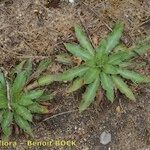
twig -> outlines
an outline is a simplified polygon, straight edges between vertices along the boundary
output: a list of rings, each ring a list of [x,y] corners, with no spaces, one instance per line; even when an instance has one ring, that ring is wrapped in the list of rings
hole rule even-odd
[[[80,110],[69,110],[71,111],[62,112],[54,115],[50,117],[46,118],[43,120],[41,121],[47,121],[48,120],[59,116],[68,114],[79,111]]]

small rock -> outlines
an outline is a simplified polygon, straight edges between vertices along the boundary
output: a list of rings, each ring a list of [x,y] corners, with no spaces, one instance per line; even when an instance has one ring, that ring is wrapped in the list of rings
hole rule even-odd
[[[106,131],[102,132],[102,134],[100,136],[100,143],[104,145],[105,145],[111,142],[111,134]]]
[[[74,3],[76,1],[72,0],[69,0],[70,3]]]

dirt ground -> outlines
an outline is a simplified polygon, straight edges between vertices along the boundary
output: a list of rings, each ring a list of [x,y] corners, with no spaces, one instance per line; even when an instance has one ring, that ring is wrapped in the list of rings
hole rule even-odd
[[[128,47],[146,35],[150,34],[150,0],[78,0],[73,4],[71,4],[66,1],[52,0],[54,1],[40,0],[0,0],[0,66],[5,67],[8,71],[20,61],[27,58],[33,58],[35,65],[41,59],[50,57],[55,61],[55,55],[66,52],[63,45],[63,42],[67,42],[76,41],[73,28],[75,24],[82,24],[86,30],[90,38],[95,45],[109,32],[116,21],[121,20],[125,25],[125,31],[122,40]],[[76,146],[70,147],[32,147],[33,150],[43,149],[52,150],[136,150],[150,150],[150,85],[146,85],[134,86],[130,84],[136,94],[137,102],[135,103],[128,101],[123,95],[119,94],[116,96],[116,100],[112,105],[104,99],[100,104],[96,101],[92,104],[90,108],[82,114],[80,114],[76,111],[81,99],[83,89],[69,95],[64,92],[68,85],[67,83],[59,84],[61,83],[55,83],[47,87],[49,91],[57,91],[56,96],[51,104],[51,106],[54,110],[52,114],[48,116],[35,116],[35,124],[33,125],[35,137],[35,142],[40,140],[44,141],[52,139],[55,140],[72,140],[76,141]],[[14,136],[9,140],[14,140],[18,142],[18,146],[14,149],[23,150],[28,148],[25,143],[28,138],[21,135],[19,136]],[[100,136],[103,131],[108,131],[112,136],[111,142],[107,145],[102,145],[100,142]],[[61,72],[66,67],[54,61],[48,72],[54,73]],[[150,74],[150,66],[141,67],[140,71],[145,74]],[[136,60],[140,61],[144,59],[150,61],[150,56],[146,54],[143,58]],[[48,118],[45,122],[41,120]],[[11,150],[14,148],[7,148]]]

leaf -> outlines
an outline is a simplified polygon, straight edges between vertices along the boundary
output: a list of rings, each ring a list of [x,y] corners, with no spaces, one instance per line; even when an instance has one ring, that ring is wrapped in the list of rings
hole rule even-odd
[[[0,112],[0,123],[1,123],[3,119],[3,115],[4,111],[2,109]]]
[[[74,44],[73,44],[68,43],[64,44],[67,50],[71,53],[77,57],[78,57],[85,61],[92,58],[92,55],[90,54],[78,45]]]
[[[133,66],[133,62],[128,62],[130,61],[126,62],[126,61],[121,63],[120,62],[119,67],[123,68],[131,66]],[[137,66],[137,63],[136,64]]]
[[[47,76],[43,76],[38,79],[38,84],[39,86],[43,86],[48,85],[55,81],[57,81],[57,79],[56,75],[45,75]]]
[[[0,84],[0,109],[5,108],[7,108],[7,93],[6,92],[1,85],[1,82]]]
[[[7,136],[10,136],[11,132],[10,124],[11,126],[13,119],[13,113],[12,112],[7,110],[8,111],[4,111],[3,116],[3,118],[1,124],[2,129],[3,133]]]
[[[25,107],[20,105],[17,105],[15,109],[15,112],[26,120],[30,121],[31,123],[32,121],[32,115],[29,110]]]
[[[46,107],[42,106],[37,103],[35,103],[31,105],[27,108],[31,111],[31,112],[41,114],[48,113],[49,111]]]
[[[14,96],[15,94],[21,92],[26,82],[27,76],[26,77],[26,73],[27,72],[23,71],[22,72],[18,74],[14,81],[13,85],[12,86],[12,92]]]
[[[52,94],[47,95],[49,94],[43,94],[42,96],[35,100],[39,102],[45,101],[49,101],[53,99],[54,95]]]
[[[8,108],[7,107],[7,100],[6,96],[0,94],[0,109]]]
[[[19,99],[18,103],[23,106],[28,106],[32,104],[33,104],[33,102],[31,98],[30,98],[25,94],[24,93],[21,97],[21,99]]]
[[[92,45],[86,35],[83,29],[83,28],[78,25],[76,26],[75,27],[75,33],[77,38],[79,42],[83,48],[88,50],[90,54],[94,55],[94,50]]]
[[[2,87],[6,87],[5,79],[3,74],[0,70],[0,87],[2,84]]]
[[[26,72],[28,78],[31,74],[32,72],[32,59],[28,59],[24,65],[24,69]]]
[[[123,32],[123,28],[124,28],[122,23],[116,23],[114,27],[112,32],[108,35],[107,42],[106,51],[109,52],[113,50],[113,48],[115,48],[119,43],[119,41],[121,37]]]
[[[119,77],[113,75],[112,77],[113,81],[116,86],[120,91],[120,92],[124,94],[131,100],[136,101],[134,94],[133,95],[132,91],[124,81]]]
[[[133,50],[137,53],[139,54],[137,55],[142,55],[150,51],[150,45],[142,45],[138,47],[133,48],[135,49]]]
[[[112,103],[114,100],[114,96],[113,83],[110,75],[106,75],[106,74],[102,72],[100,75],[101,79],[101,84],[103,89],[106,90],[106,95],[109,101],[110,100]]]
[[[118,65],[123,62],[128,55],[128,52],[122,51],[118,51],[120,52],[114,53],[111,55],[110,55],[108,63],[114,65]]]
[[[66,71],[62,74],[59,75],[58,78],[59,81],[70,81],[76,77],[80,77],[80,76],[84,75],[84,74],[88,69],[88,67],[84,66],[78,66],[80,67],[75,67]]]
[[[14,114],[14,117],[15,121],[20,128],[24,130],[24,132],[25,132],[31,136],[32,138],[33,136],[32,130],[27,120],[23,119],[22,117],[17,114]]]
[[[104,67],[103,71],[107,74],[118,74],[118,68],[112,65],[108,64],[107,63]]]
[[[106,53],[107,55],[106,48],[107,43],[106,39],[103,39],[101,42],[99,47],[97,48],[96,49],[96,55],[97,59],[99,59],[101,61],[103,57],[103,55],[104,57]]]
[[[72,58],[67,54],[59,54],[61,55],[56,55],[56,61],[57,61],[61,63],[66,65],[70,65],[73,64]]]
[[[46,70],[51,63],[52,63],[51,60],[42,60],[39,64],[35,73],[36,76],[39,76],[42,72]]]
[[[118,72],[123,78],[129,79],[133,81],[134,82],[141,83],[141,82],[145,83],[149,83],[150,81],[150,77],[147,77],[143,75],[141,75],[133,71],[131,71],[123,69],[119,69]]]
[[[96,66],[96,64],[97,62],[95,57],[93,57],[93,58],[86,61],[86,66],[88,66],[90,68],[94,66]]]
[[[85,92],[82,97],[83,98],[81,102],[79,107],[79,111],[82,112],[86,109],[87,109],[87,107],[91,104],[94,99],[96,95],[96,93],[99,87],[100,83],[100,81],[98,77],[97,77],[93,83],[89,84]]]
[[[119,43],[113,50],[114,53],[124,52],[122,51],[127,52],[129,51],[129,50],[125,44],[121,43]]]
[[[77,80],[76,78],[68,89],[67,92],[70,93],[75,91],[82,87],[84,84],[84,79],[82,78],[77,78]]]
[[[123,24],[121,23],[116,23],[114,27],[112,32],[108,35],[108,37],[101,42],[99,48],[97,49],[98,53],[100,53],[105,50],[105,53],[108,53],[112,51],[119,43],[119,41],[122,35],[123,31]]]
[[[45,90],[33,90],[28,92],[27,91],[26,96],[31,99],[35,99],[39,98],[43,95],[44,91]]]
[[[2,129],[2,130],[4,134],[2,137],[2,139],[6,141],[6,139],[7,141],[9,137],[12,133],[12,128],[13,127],[9,126]]]
[[[83,78],[84,78],[84,82],[85,84],[89,84],[95,80],[95,78],[97,78],[100,72],[99,69],[95,68],[91,68],[89,69],[88,69]]]
[[[24,65],[26,62],[26,60],[23,61],[14,68],[13,75],[16,73],[17,74],[21,73],[23,70]]]

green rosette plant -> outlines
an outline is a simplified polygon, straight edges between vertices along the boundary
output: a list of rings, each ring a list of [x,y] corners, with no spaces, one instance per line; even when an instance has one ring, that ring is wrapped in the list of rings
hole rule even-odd
[[[2,136],[4,139],[8,139],[12,132],[13,127],[16,127],[16,125],[22,130],[28,134],[33,137],[33,133],[32,130],[31,125],[33,121],[33,116],[35,113],[40,114],[50,113],[48,107],[42,105],[43,101],[49,101],[53,98],[52,94],[46,94],[43,89],[36,88],[41,84],[43,85],[42,80],[40,82],[36,81],[36,79],[45,71],[51,62],[47,60],[44,60],[39,63],[39,65],[34,73],[31,71],[33,70],[32,66],[32,62],[31,60],[23,61],[13,69],[11,74],[8,78],[7,72],[3,69],[1,69],[0,74],[0,120]],[[32,84],[32,81],[35,81],[34,84]]]
[[[85,85],[87,87],[82,97],[82,100],[79,107],[80,112],[84,111],[94,100],[98,89],[102,88],[105,92],[106,97],[110,102],[114,102],[115,96],[115,90],[118,89],[122,93],[126,95],[129,99],[134,101],[136,100],[135,96],[132,91],[128,86],[124,79],[130,80],[134,83],[150,83],[150,76],[141,75],[127,68],[131,59],[142,55],[150,50],[150,37],[147,38],[132,46],[128,48],[122,44],[120,40],[123,33],[123,28],[124,28],[122,23],[116,23],[112,31],[106,38],[102,40],[96,48],[94,48],[84,31],[83,28],[78,25],[75,28],[75,33],[78,40],[80,44],[76,44],[66,43],[64,44],[67,50],[74,56],[82,60],[80,64],[76,66],[71,69],[65,71],[57,77],[59,81],[73,81],[73,82],[67,91],[68,93],[73,92]],[[63,57],[61,57],[62,62]]]

